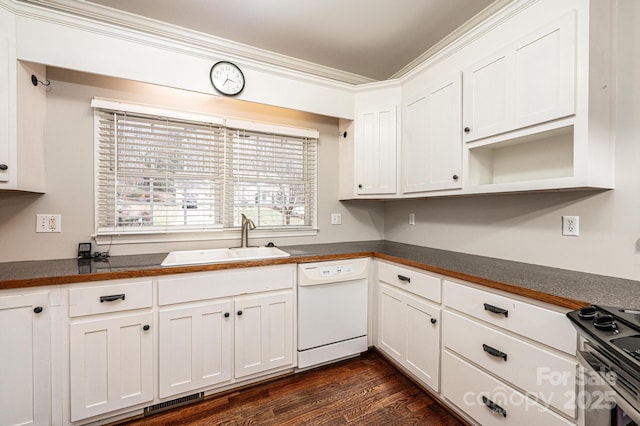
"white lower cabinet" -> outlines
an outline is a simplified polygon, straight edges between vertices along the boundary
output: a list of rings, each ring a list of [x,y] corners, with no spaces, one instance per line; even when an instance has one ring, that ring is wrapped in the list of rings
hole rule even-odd
[[[291,290],[272,294],[243,296],[235,299],[235,377],[239,378],[286,366],[292,366],[294,349],[293,342],[293,296]]]
[[[163,399],[196,391],[201,392],[294,367],[294,304],[295,264],[268,267],[247,268],[161,277],[158,281],[159,319],[159,398]]]
[[[296,265],[292,264],[162,276],[154,280],[134,279],[75,284],[44,292],[2,292],[0,300],[0,425],[84,424],[106,422],[141,413],[143,408],[198,392],[211,392],[251,383],[295,368]],[[397,366],[476,425],[575,425],[579,421],[576,408],[577,336],[561,308],[469,283],[449,281],[440,275],[384,260],[376,260],[373,323],[374,346]],[[62,389],[62,397],[55,398],[57,389]],[[62,342],[53,346],[51,336]]]
[[[154,397],[154,329],[152,308],[152,281],[115,280],[97,284],[89,283],[69,287],[69,367],[70,421],[74,422],[151,402]]]
[[[30,294],[19,294],[0,297],[0,425],[50,425],[51,397],[50,390],[51,363],[50,354],[50,339],[49,292],[42,292]]]
[[[230,381],[231,377],[232,333],[232,303],[229,299],[207,303],[167,308],[159,312],[159,397],[163,398],[185,392]]]
[[[445,349],[442,358],[442,395],[451,403],[463,411],[481,425],[548,426],[567,426],[575,424],[560,416],[497,379]]]
[[[442,396],[480,424],[531,425],[574,425],[577,419],[576,398],[578,394],[576,353],[577,337],[564,312],[504,294],[446,280],[443,285]]]
[[[163,398],[188,392],[231,383],[232,378],[241,378],[293,365],[293,296],[291,291],[241,296],[234,299],[215,300],[198,304],[181,305],[160,310],[159,339],[159,397]]]
[[[570,395],[575,394],[577,366],[576,362],[549,350],[474,321],[452,312],[447,311],[443,312],[443,345],[460,354],[479,366],[492,372],[502,379],[517,386],[572,418],[576,416],[576,405],[571,403]]]
[[[70,325],[70,376],[71,398],[71,422],[148,402],[153,400],[153,388],[154,368],[153,357],[154,349],[151,328],[153,314],[149,313],[116,315],[75,322]]]
[[[435,288],[426,292],[440,294],[440,279],[413,270],[379,262],[378,276],[380,281],[378,285],[377,340],[376,347],[436,392],[439,390],[440,352],[440,306],[414,294],[413,291]],[[402,290],[392,284],[397,280],[401,283],[407,283],[407,290]]]
[[[438,392],[440,334],[439,325],[440,309],[418,298],[381,284],[379,288],[379,321],[378,348],[398,362],[434,390]]]

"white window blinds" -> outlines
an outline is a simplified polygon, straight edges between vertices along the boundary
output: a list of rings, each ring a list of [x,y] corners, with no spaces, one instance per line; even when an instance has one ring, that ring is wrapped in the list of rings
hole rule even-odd
[[[316,140],[244,131],[240,129],[229,130],[228,137],[229,144],[227,176],[228,196],[227,205],[234,208],[226,210],[225,227],[240,226],[239,220],[241,212],[253,219],[257,226],[265,227],[296,226],[310,227],[315,213],[315,198],[307,195],[316,193]]]
[[[284,135],[228,128],[221,124],[194,121],[112,110],[105,108],[96,108],[96,235],[220,230],[239,226],[241,213],[252,219],[259,228],[311,228],[315,226],[316,204],[316,176],[317,138]]]

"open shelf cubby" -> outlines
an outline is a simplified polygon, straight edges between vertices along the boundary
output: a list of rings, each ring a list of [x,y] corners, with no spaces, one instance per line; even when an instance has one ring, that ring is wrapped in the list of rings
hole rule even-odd
[[[569,178],[574,176],[574,148],[573,125],[498,142],[474,147],[469,146],[469,182],[472,186],[525,182],[559,178]]]

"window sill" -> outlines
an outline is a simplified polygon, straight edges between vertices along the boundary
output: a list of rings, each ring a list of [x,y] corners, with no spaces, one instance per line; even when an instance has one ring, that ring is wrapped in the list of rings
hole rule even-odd
[[[121,233],[94,235],[93,237],[98,245],[102,245],[162,243],[206,241],[219,241],[221,240],[240,241],[240,234],[239,230],[227,230],[225,231],[198,232],[157,233],[145,234]],[[317,236],[318,229],[306,228],[299,228],[297,229],[257,229],[249,232],[249,239],[272,238],[297,237]]]

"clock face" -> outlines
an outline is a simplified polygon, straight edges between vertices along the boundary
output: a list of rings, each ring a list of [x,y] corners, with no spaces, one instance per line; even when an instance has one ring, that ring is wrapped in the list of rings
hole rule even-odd
[[[210,72],[211,83],[216,90],[222,94],[230,96],[237,95],[243,90],[245,83],[244,76],[240,69],[235,64],[225,61],[220,61],[213,65]]]

